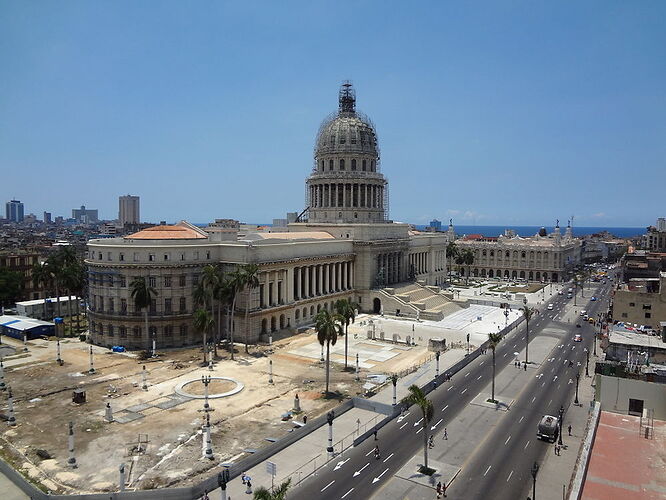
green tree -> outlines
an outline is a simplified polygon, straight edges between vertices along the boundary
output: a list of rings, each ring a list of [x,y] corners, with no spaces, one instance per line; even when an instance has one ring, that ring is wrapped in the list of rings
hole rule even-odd
[[[348,325],[355,322],[356,311],[358,308],[358,304],[354,303],[349,299],[340,299],[335,302],[334,306],[335,312],[343,318],[345,340],[344,363],[345,371],[348,367]]]
[[[210,311],[213,318],[215,314],[215,304],[218,303],[218,321],[216,333],[214,337],[213,344],[214,356],[217,357],[217,347],[220,330],[219,313],[221,305],[219,300],[220,292],[224,278],[223,272],[222,272],[220,267],[208,264],[204,267],[200,280],[200,284],[203,290],[206,300],[203,300],[204,308],[206,304],[210,307]]]
[[[43,261],[34,264],[32,272],[32,277],[36,284],[43,286],[44,290],[43,317],[44,321],[48,319],[47,302],[49,294],[49,289],[53,282],[53,278],[47,262]]]
[[[525,362],[527,365],[529,361],[528,358],[529,336],[529,322],[533,316],[535,312],[535,310],[531,308],[526,305],[521,309],[523,315],[526,321],[526,335]]]
[[[7,268],[0,268],[0,305],[5,306],[12,306],[17,301],[21,299],[24,283],[24,278],[23,273],[16,271],[12,271]]]
[[[434,412],[434,407],[432,401],[428,399],[425,393],[417,385],[413,384],[408,388],[409,394],[401,401],[409,405],[416,405],[421,409],[423,418],[422,420],[423,432],[424,458],[424,468],[427,472],[428,466],[428,435],[427,428],[430,421],[432,420]]]
[[[488,338],[489,344],[488,344],[492,351],[492,368],[493,366],[492,378],[491,401],[494,403],[498,402],[495,399],[495,383],[496,363],[495,352],[497,346],[502,339],[502,335],[498,333],[489,333]]]
[[[228,331],[231,354],[231,359],[234,359],[234,325],[235,308],[238,294],[244,285],[244,276],[242,271],[237,268],[229,274],[225,284],[227,289],[225,292],[231,299],[231,304],[228,325]]]
[[[248,320],[251,303],[251,291],[259,286],[259,278],[258,280],[259,267],[255,264],[251,263],[241,266],[242,282],[242,289],[245,293],[245,352],[249,353],[248,347],[249,333],[249,324]]]
[[[134,302],[134,306],[137,311],[143,310],[146,336],[148,340],[149,345],[148,349],[150,349],[150,337],[148,317],[148,311],[153,299],[157,295],[157,291],[147,283],[145,277],[140,276],[133,279],[133,280],[130,284],[130,295]]]
[[[213,328],[215,324],[214,316],[208,309],[200,308],[194,312],[194,326],[197,331],[202,334],[203,346],[203,362],[206,363],[206,357],[207,335]]]
[[[265,487],[260,487],[254,491],[253,500],[283,500],[286,498],[286,494],[291,484],[291,477],[276,487],[271,490],[266,489]]]
[[[338,314],[330,314],[328,310],[322,309],[315,317],[315,328],[320,345],[326,346],[326,381],[325,394],[329,396],[330,366],[330,346],[336,343],[338,335],[342,335],[342,324],[345,319]]]

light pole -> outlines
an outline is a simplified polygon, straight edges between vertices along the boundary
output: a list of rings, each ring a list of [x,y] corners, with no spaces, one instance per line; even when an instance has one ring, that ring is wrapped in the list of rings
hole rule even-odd
[[[508,325],[508,321],[509,313],[508,304],[507,302],[506,307],[504,312],[505,318],[505,329]]]
[[[470,353],[470,335],[468,332],[466,336],[467,342],[467,355],[471,354]]]
[[[201,380],[204,385],[204,404],[203,411],[206,412],[211,411],[211,409],[209,403],[209,391],[208,386],[211,382],[211,377],[202,375],[202,376]]]
[[[272,360],[269,360],[269,381],[268,379],[269,384],[273,384],[274,383],[273,376],[273,364]]]
[[[576,374],[576,384],[575,395],[575,399],[574,403],[577,405],[579,404],[578,391],[580,374],[578,371]]]
[[[589,377],[589,352],[586,348],[586,377]]]
[[[333,422],[335,415],[333,409],[326,414],[327,420],[329,426],[328,439],[328,445],[327,450],[329,458],[331,458],[334,456],[333,441]]]
[[[531,469],[531,474],[533,479],[533,483],[532,500],[536,500],[535,499],[536,478],[539,470],[539,464],[535,461]]]
[[[563,445],[562,436],[562,426],[564,410],[563,406],[561,406],[558,413],[559,417],[558,422],[559,427],[558,438],[558,443],[561,447]]]
[[[440,351],[436,351],[435,353],[436,363],[436,375],[434,376],[438,377],[439,375],[439,367]]]

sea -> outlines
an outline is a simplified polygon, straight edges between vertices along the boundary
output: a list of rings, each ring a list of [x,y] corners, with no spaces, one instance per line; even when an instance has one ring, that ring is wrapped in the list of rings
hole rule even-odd
[[[513,229],[519,236],[526,237],[533,236],[540,230],[541,226],[490,226],[456,225],[454,227],[457,235],[476,234],[481,234],[488,237],[495,237],[504,234],[505,229]],[[574,236],[583,236],[602,232],[606,231],[619,238],[630,238],[639,236],[645,234],[647,228],[643,227],[596,227],[574,226],[572,229]],[[545,227],[548,233],[554,232],[554,227]],[[426,225],[416,225],[416,229],[425,229]],[[560,229],[563,235],[567,227],[561,227]],[[446,230],[447,226],[443,225],[441,230]]]

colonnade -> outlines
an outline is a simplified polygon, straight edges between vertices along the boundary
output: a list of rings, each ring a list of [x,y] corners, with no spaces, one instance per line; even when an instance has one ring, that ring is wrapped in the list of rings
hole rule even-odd
[[[300,300],[342,291],[353,289],[354,275],[354,263],[351,261],[340,261],[330,263],[316,264],[295,267],[290,274],[292,274],[293,280],[292,288],[293,300]]]
[[[423,251],[419,252],[411,253],[409,256],[410,269],[413,269],[414,275],[426,274],[429,272],[430,256],[428,251]]]
[[[309,185],[310,203],[310,208],[342,208],[346,207],[357,208],[370,208],[383,209],[384,185],[365,183],[352,182],[354,183],[318,183]]]
[[[384,284],[387,285],[404,281],[405,278],[403,274],[403,251],[395,252],[382,253],[377,256],[377,267],[378,271],[383,271]]]

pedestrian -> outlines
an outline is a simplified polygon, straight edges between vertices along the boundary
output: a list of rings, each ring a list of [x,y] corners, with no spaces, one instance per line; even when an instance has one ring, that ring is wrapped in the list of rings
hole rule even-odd
[[[568,426],[568,435],[571,436],[572,434],[572,427],[570,423]]]
[[[442,490],[442,486],[441,482],[438,482],[436,487],[437,497],[438,499],[441,498]]]
[[[246,472],[243,472],[241,476],[243,486],[247,484],[247,479]]]
[[[247,494],[251,494],[252,492],[252,487],[249,476],[247,479],[246,487],[247,485],[246,492]]]
[[[447,429],[445,426],[444,431],[444,439],[447,440],[448,440],[448,436]]]
[[[374,440],[377,441],[378,439],[377,435],[377,431],[375,428],[374,433]]]
[[[559,454],[557,453],[558,449],[557,450],[558,446],[556,443],[554,446],[554,453],[555,455]]]
[[[307,415],[303,415],[303,424],[306,424],[307,422]]]

